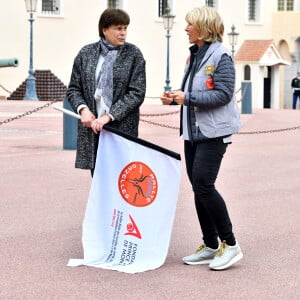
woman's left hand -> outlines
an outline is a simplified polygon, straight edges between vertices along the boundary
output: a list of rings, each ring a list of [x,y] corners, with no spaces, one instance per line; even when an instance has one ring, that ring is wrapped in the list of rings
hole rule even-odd
[[[107,114],[104,115],[98,118],[93,121],[91,127],[94,133],[96,133],[96,134],[103,129],[103,126],[111,121],[111,117]]]
[[[173,99],[177,104],[182,105],[184,104],[185,100],[185,93],[181,91],[171,91],[173,92],[169,92],[169,97],[173,98]]]

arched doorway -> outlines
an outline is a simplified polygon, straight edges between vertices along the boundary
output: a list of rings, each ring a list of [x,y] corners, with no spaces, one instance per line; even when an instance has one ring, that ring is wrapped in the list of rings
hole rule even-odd
[[[272,70],[270,66],[266,66],[265,68],[264,66],[264,99],[263,99],[264,104],[264,108],[271,108],[271,94]]]
[[[244,68],[244,80],[246,80],[250,81],[251,79],[251,69],[249,65],[246,65]]]

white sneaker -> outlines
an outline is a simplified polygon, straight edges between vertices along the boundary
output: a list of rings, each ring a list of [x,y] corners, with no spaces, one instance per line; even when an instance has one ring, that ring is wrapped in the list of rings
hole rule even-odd
[[[213,249],[208,247],[204,244],[203,243],[195,252],[195,253],[188,256],[182,258],[183,262],[190,265],[205,264],[209,264],[214,258],[218,250],[219,249]]]
[[[229,267],[243,258],[243,254],[240,247],[238,243],[236,241],[236,245],[232,246],[227,245],[225,241],[223,241],[218,251],[218,252],[212,261],[209,265],[209,268],[215,270],[223,270],[229,268]]]

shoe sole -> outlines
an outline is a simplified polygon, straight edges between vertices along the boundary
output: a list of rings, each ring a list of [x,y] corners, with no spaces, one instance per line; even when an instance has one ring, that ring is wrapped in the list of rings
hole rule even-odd
[[[184,261],[183,259],[184,264],[191,265],[197,265],[210,264],[211,261],[212,263],[212,259],[208,260],[204,260],[199,262],[194,262]]]
[[[233,264],[237,262],[243,258],[243,253],[241,252],[230,261],[225,265],[217,267],[213,267],[209,266],[211,268],[209,269],[216,270],[223,270],[228,268],[233,265]]]

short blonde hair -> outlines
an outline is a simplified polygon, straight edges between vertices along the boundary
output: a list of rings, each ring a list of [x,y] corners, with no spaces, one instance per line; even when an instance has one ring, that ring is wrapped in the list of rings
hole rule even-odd
[[[224,27],[223,22],[219,14],[216,10],[212,8],[207,6],[202,6],[204,7],[194,8],[188,12],[185,19],[188,23],[193,25],[199,33],[199,39],[208,42],[214,42],[218,41],[221,42],[223,41]]]

